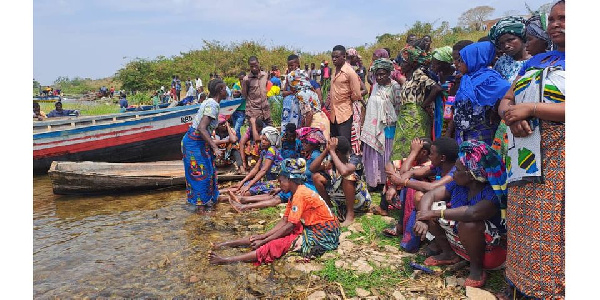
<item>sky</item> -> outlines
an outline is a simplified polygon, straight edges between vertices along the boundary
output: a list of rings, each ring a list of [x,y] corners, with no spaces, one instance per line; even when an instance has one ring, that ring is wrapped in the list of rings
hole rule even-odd
[[[434,28],[447,20],[453,28],[462,12],[479,5],[489,5],[496,9],[492,17],[500,17],[507,11],[516,10],[525,15],[526,9],[523,1],[479,0],[364,1],[358,0],[336,1],[247,0],[243,1],[221,0],[33,0],[33,77],[43,85],[49,85],[60,76],[89,78],[96,79],[112,76],[129,61],[137,57],[152,59],[162,55],[168,57],[201,48],[204,40],[216,40],[228,43],[249,40],[258,41],[267,46],[283,45],[306,52],[318,52],[330,50],[336,43],[348,47],[374,43],[375,37],[384,33],[404,33],[415,21],[434,22]],[[530,7],[536,9],[550,0],[526,0]]]

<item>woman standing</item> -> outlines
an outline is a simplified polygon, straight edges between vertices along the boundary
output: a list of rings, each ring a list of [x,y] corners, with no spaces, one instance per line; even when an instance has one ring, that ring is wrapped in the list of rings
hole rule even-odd
[[[521,68],[530,57],[525,48],[526,36],[525,20],[521,17],[510,16],[500,19],[497,23],[491,27],[489,34],[490,41],[501,51],[504,53],[497,61],[494,66],[495,70],[511,83],[513,82]]]
[[[503,96],[510,87],[509,82],[502,77],[497,71],[488,68],[495,56],[495,50],[494,45],[488,42],[477,42],[469,45],[460,50],[460,57],[457,68],[463,74],[460,81],[460,86],[455,97],[454,112],[454,124],[456,133],[455,138],[459,144],[467,140],[475,140],[482,141],[491,146],[498,124],[492,120],[493,107]]]
[[[221,79],[214,79],[209,84],[209,98],[202,103],[188,131],[184,136],[181,143],[186,179],[187,202],[198,206],[199,211],[205,211],[211,209],[216,202],[219,195],[217,184],[215,161],[215,156],[219,156],[222,152],[211,137],[213,131],[218,125],[219,102],[227,97],[226,85]]]
[[[375,60],[371,69],[375,76],[376,82],[370,97],[367,103],[365,119],[360,138],[363,144],[363,161],[366,181],[369,186],[375,187],[386,182],[385,165],[389,162],[394,142],[394,138],[396,127],[397,115],[401,101],[400,97],[401,87],[397,82],[391,80],[390,75],[393,68],[393,63],[388,58]]]
[[[417,47],[407,46],[401,52],[403,62],[401,66],[402,71],[407,77],[407,81],[402,85],[401,96],[401,108],[398,115],[398,123],[395,135],[395,139],[394,150],[392,160],[397,160],[401,159],[409,154],[411,141],[416,137],[424,137],[431,138],[431,120],[433,116],[433,111],[432,106],[437,96],[442,90],[441,86],[427,76],[424,70],[424,65],[427,65],[430,58],[426,52]]]
[[[542,17],[545,18],[545,15],[534,14],[533,16],[526,21],[526,49],[530,56],[534,56],[538,54],[546,52],[551,50],[552,46],[552,42],[547,32],[547,23],[542,21]]]
[[[436,74],[438,82],[441,86],[443,90],[436,98],[434,108],[434,116],[432,132],[432,139],[435,140],[441,136],[444,126],[444,119],[443,115],[444,105],[448,96],[451,85],[455,80],[455,76],[454,75],[456,71],[452,65],[452,47],[448,46],[444,46],[436,49],[433,51],[433,55],[431,69]]]
[[[499,107],[500,114],[508,126],[508,146],[507,167],[509,188],[508,193],[507,220],[508,234],[508,251],[506,267],[506,276],[510,285],[515,288],[510,291],[511,298],[520,293],[528,297],[543,298],[564,298],[565,294],[565,115],[565,1],[558,1],[552,8],[548,20],[548,34],[559,49],[533,56],[521,71],[522,76],[506,94]]]

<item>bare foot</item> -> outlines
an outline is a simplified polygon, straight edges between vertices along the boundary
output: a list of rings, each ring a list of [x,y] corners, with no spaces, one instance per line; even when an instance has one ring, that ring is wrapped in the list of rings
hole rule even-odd
[[[352,224],[353,222],[354,224],[354,220],[353,218],[351,219],[347,219],[339,225],[341,226],[339,227],[346,227]]]
[[[242,213],[244,209],[243,210],[243,205],[237,202],[235,202],[230,196],[229,201],[231,205],[238,213]]]
[[[228,262],[224,259],[213,252],[211,251],[209,254],[209,262],[212,264],[220,265],[223,264],[227,264]]]
[[[231,191],[229,191],[228,194],[230,199],[232,199],[236,202],[242,204],[241,202],[235,194]]]
[[[226,202],[228,201],[228,197],[224,195],[219,195],[217,199],[218,202]]]
[[[216,243],[216,244],[212,242],[211,241],[210,245],[211,250],[215,250],[223,248],[226,246],[227,242]]]

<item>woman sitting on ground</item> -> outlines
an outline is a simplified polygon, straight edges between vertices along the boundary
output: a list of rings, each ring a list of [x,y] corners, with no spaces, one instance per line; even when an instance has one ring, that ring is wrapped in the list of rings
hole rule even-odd
[[[338,218],[344,220],[341,226],[347,226],[354,222],[354,212],[367,212],[371,203],[371,198],[363,175],[362,158],[357,155],[351,154],[350,147],[350,143],[347,138],[343,136],[330,138],[325,150],[314,160],[310,166],[314,184],[320,195],[327,203],[327,204],[336,208]],[[333,197],[333,203],[329,194],[342,194],[344,201],[337,197]],[[322,163],[329,156],[331,162]]]
[[[484,269],[493,269],[501,266],[506,259],[506,249],[500,242],[506,231],[502,217],[501,208],[506,202],[506,175],[505,168],[498,154],[488,145],[480,141],[467,141],[460,144],[459,159],[456,163],[456,170],[453,176],[454,181],[439,187],[423,195],[414,230],[424,240],[428,230],[435,236],[435,242],[442,251],[440,255],[430,256],[423,263],[428,266],[449,265],[459,262],[461,257],[470,261],[470,273],[464,286],[480,287],[484,285],[487,277]],[[434,205],[438,201],[449,201],[438,205]],[[434,206],[442,208],[434,210]]]
[[[306,258],[318,257],[327,251],[337,249],[339,243],[340,225],[338,220],[321,197],[315,192],[303,185],[306,169],[306,163],[304,159],[287,159],[282,162],[278,180],[282,190],[289,193],[293,196],[288,204],[281,220],[269,232],[256,236],[250,236],[237,240],[229,241],[214,245],[213,250],[226,247],[249,246],[253,251],[241,255],[230,257],[220,257],[211,251],[209,258],[211,264],[227,264],[237,262],[253,262],[257,265],[270,263],[279,258],[289,251],[298,251]]]
[[[225,193],[232,192],[242,196],[248,196],[264,194],[268,193],[276,187],[276,181],[279,170],[280,164],[282,160],[280,152],[277,146],[279,142],[279,133],[277,129],[268,125],[261,131],[261,141],[260,145],[261,149],[259,160],[250,172],[235,187],[227,189],[221,190],[220,193]]]
[[[227,120],[224,115],[219,115],[219,124],[215,130],[213,137],[217,146],[224,152],[215,158],[215,164],[217,168],[228,167],[232,165],[235,167],[236,172],[239,172],[242,164],[239,148],[239,144],[237,144],[237,137],[234,130],[230,127],[230,120]]]

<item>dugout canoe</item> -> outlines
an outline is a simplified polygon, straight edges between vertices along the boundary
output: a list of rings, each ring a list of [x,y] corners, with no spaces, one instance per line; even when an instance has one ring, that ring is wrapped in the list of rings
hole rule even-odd
[[[163,161],[139,163],[112,163],[85,161],[81,162],[59,161],[53,161],[48,172],[52,182],[54,194],[110,194],[176,187],[185,188],[185,178],[183,162],[179,161]],[[242,180],[245,175],[232,174],[230,169],[218,170],[217,177],[220,182],[225,181]]]
[[[107,115],[52,118],[42,121],[33,121],[33,152],[34,174],[46,173],[53,161],[88,161],[111,162],[145,162],[181,159],[181,141],[201,104],[183,106],[144,111],[127,112]],[[238,99],[221,101],[221,114],[231,114],[242,102]]]
[[[33,102],[48,103],[52,103],[63,100],[62,99],[61,96],[57,96],[52,95],[48,96],[33,96]]]

